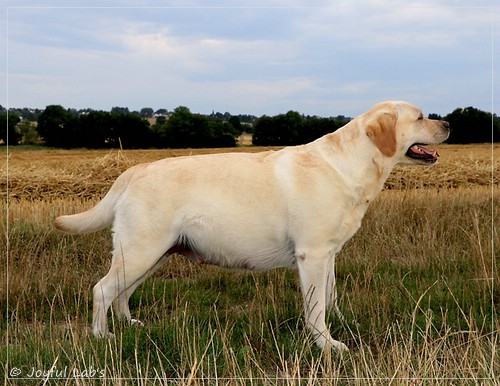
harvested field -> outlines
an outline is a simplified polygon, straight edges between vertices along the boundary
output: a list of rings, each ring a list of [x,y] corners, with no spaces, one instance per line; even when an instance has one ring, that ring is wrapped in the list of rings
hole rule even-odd
[[[297,271],[281,269],[264,272],[246,272],[196,264],[176,255],[138,289],[130,300],[132,315],[145,323],[145,327],[130,326],[112,317],[109,324],[117,339],[95,339],[90,331],[92,315],[92,287],[109,270],[111,238],[109,229],[86,235],[65,235],[53,227],[54,216],[87,210],[107,191],[117,176],[131,165],[163,158],[226,151],[261,151],[269,148],[246,147],[227,149],[115,151],[59,150],[24,150],[12,147],[2,166],[1,193],[4,208],[7,184],[9,188],[8,220],[4,209],[2,249],[0,264],[5,269],[6,286],[0,286],[0,371],[5,377],[5,384],[122,385],[205,385],[214,384],[237,385],[334,385],[500,385],[499,337],[500,273],[500,236],[496,223],[500,216],[499,172],[500,145],[440,145],[441,162],[431,167],[397,167],[388,179],[386,188],[370,206],[359,232],[339,251],[336,268],[339,302],[345,321],[329,314],[328,323],[333,336],[350,346],[347,354],[318,350],[305,325]],[[39,378],[30,374],[35,370],[41,374]]]
[[[118,175],[128,168],[138,163],[149,162],[163,158],[232,151],[245,151],[256,152],[270,149],[259,147],[241,147],[225,149],[138,150],[103,150],[99,151],[77,150],[45,150],[31,151],[9,148],[8,161],[2,164],[2,179],[0,183],[0,191],[3,199],[6,198],[7,184],[10,199],[46,200],[55,198],[72,197],[86,199],[104,195]],[[439,149],[441,156],[440,163],[431,167],[413,167],[397,166],[386,183],[386,189],[401,190],[419,188],[450,188],[498,185],[500,170],[500,145],[483,144],[485,145],[441,145]],[[8,174],[8,180],[4,177]]]

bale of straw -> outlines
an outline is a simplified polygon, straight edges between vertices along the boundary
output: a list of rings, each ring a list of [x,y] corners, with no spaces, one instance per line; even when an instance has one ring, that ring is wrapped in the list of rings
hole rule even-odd
[[[21,165],[9,165],[9,169],[0,182],[0,191],[4,199],[8,195],[10,200],[21,199],[37,200],[41,199],[48,200],[58,198],[64,198],[77,197],[83,199],[88,199],[103,196],[118,176],[125,170],[134,165],[134,161],[122,155],[107,154],[94,160],[77,163],[62,164],[58,167],[43,165],[32,165],[28,167]]]

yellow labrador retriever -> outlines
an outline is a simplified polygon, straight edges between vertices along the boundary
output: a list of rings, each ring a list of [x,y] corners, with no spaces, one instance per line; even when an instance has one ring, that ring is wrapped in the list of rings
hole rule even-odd
[[[438,153],[422,146],[437,144],[447,139],[450,130],[447,122],[425,119],[421,111],[408,103],[390,101],[378,104],[343,127],[308,144],[260,153],[233,153],[171,158],[135,166],[124,172],[114,183],[105,197],[94,208],[79,214],[58,217],[54,225],[63,232],[76,233],[94,232],[113,223],[113,256],[110,271],[94,286],[93,331],[96,336],[108,336],[107,313],[112,303],[116,315],[132,321],[128,304],[129,297],[140,284],[168,260],[172,253],[180,253],[193,260],[221,266],[254,270],[267,270],[280,267],[298,268],[307,324],[319,347],[331,346],[346,351],[346,345],[332,338],[325,323],[325,314],[330,307],[341,317],[337,304],[334,267],[336,254],[358,229],[369,204],[381,190],[394,165],[403,163],[429,165],[437,161]]]

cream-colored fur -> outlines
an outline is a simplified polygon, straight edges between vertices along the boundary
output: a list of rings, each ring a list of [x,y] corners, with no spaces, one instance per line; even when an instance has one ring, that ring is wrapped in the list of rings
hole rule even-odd
[[[346,351],[346,345],[332,338],[325,323],[325,315],[330,306],[342,317],[338,308],[334,271],[335,255],[360,226],[362,218],[369,204],[381,190],[393,166],[399,163],[431,163],[435,161],[435,152],[421,160],[405,154],[413,144],[437,144],[448,138],[449,130],[447,122],[424,119],[420,110],[406,102],[383,102],[375,106],[340,129],[305,145],[260,153],[230,153],[166,159],[130,168],[117,179],[106,196],[94,208],[79,214],[58,217],[55,222],[57,229],[72,233],[92,232],[113,224],[113,256],[110,271],[94,286],[93,331],[96,336],[108,335],[107,312],[112,303],[116,315],[131,320],[128,299],[139,285],[176,252],[196,261],[222,266],[255,270],[265,270],[281,267],[298,268],[307,323],[319,347],[331,346]]]

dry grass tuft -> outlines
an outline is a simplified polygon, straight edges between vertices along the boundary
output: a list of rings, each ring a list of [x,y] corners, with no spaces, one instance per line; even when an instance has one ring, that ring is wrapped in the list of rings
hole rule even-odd
[[[116,153],[109,153],[92,160],[71,160],[67,162],[63,160],[55,166],[52,162],[45,163],[32,163],[27,166],[21,163],[10,161],[8,169],[8,191],[10,199],[47,200],[66,197],[85,199],[102,196],[109,188],[115,179],[124,171],[135,164],[134,160],[121,152]],[[7,190],[7,179],[1,179],[0,188],[3,195]]]

